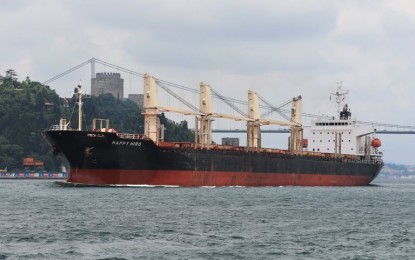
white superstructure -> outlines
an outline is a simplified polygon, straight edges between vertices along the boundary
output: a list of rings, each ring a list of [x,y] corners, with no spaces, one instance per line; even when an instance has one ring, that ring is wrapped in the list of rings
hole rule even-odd
[[[336,116],[320,118],[313,121],[311,126],[303,126],[303,146],[306,151],[326,153],[347,154],[366,156],[383,156],[378,150],[381,141],[375,137],[376,129],[371,125],[359,125],[354,118],[352,118],[349,106],[346,103],[346,98],[348,91],[342,89],[341,84],[334,93],[331,93],[336,103],[337,110]]]

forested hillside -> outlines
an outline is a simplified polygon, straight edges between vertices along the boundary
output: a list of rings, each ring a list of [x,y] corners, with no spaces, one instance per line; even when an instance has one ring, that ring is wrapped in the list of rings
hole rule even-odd
[[[46,130],[52,125],[58,124],[61,117],[69,120],[71,128],[78,128],[78,109],[75,98],[64,99],[59,97],[56,92],[49,87],[29,79],[19,82],[10,74],[0,86],[0,169],[7,167],[11,170],[21,170],[23,158],[30,157],[44,161],[46,170],[57,170],[64,162],[58,157],[53,156],[50,148],[41,133]],[[91,129],[92,118],[110,119],[110,128],[116,128],[118,132],[143,133],[143,119],[140,108],[133,102],[129,100],[118,100],[110,94],[105,94],[98,97],[84,98],[83,115],[83,129]],[[159,121],[166,126],[165,141],[192,141],[193,133],[188,130],[186,121],[176,123],[168,119],[162,114]]]
[[[12,78],[7,78],[0,87],[0,168],[17,169],[22,169],[22,161],[24,157],[35,157],[36,159],[43,160],[48,167],[55,168],[59,162],[53,159],[48,153],[49,147],[42,137],[42,131],[59,121],[61,115],[60,98],[55,92],[48,87],[32,81],[28,78],[22,82],[18,82]]]

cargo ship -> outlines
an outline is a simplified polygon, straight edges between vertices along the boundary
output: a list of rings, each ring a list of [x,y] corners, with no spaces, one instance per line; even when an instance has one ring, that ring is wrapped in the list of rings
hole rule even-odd
[[[108,120],[94,119],[91,131],[82,130],[82,119],[79,120],[78,129],[70,129],[66,120],[61,118],[60,124],[52,127],[43,133],[55,155],[63,156],[70,164],[69,177],[62,185],[122,186],[127,185],[171,186],[195,187],[210,186],[218,187],[229,186],[361,186],[370,184],[383,167],[382,154],[378,149],[382,143],[375,136],[375,129],[369,125],[358,125],[351,115],[350,108],[344,102],[348,92],[339,87],[332,94],[337,105],[336,116],[318,118],[309,126],[302,126],[301,96],[292,99],[291,117],[286,122],[261,118],[258,97],[254,91],[248,91],[248,116],[239,116],[219,114],[212,111],[212,91],[209,85],[200,83],[200,106],[197,111],[185,111],[181,109],[159,106],[157,100],[157,79],[147,74],[144,77],[144,133],[140,134],[120,133],[110,128]],[[168,111],[195,115],[195,142],[164,142],[163,127],[159,122],[158,114]],[[247,145],[243,147],[219,145],[212,142],[212,122],[214,118],[228,118],[234,120],[245,120],[247,124]],[[287,149],[262,148],[260,126],[270,124],[290,127],[289,143]],[[78,85],[79,118],[82,117],[82,88]]]

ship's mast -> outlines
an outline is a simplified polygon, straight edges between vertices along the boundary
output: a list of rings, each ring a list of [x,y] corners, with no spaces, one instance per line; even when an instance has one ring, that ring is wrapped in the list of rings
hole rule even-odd
[[[78,121],[78,131],[81,131],[82,129],[82,104],[83,106],[82,99],[82,91],[81,80],[76,90],[78,95],[78,104],[79,108]]]
[[[293,123],[290,128],[290,151],[294,152],[295,153],[301,151],[302,147],[301,148],[302,143],[301,143],[303,138],[302,117],[302,98],[303,97],[299,96],[298,97],[294,97],[292,101],[291,118],[291,122]]]
[[[212,123],[213,119],[212,118],[212,94],[211,87],[207,84],[200,82],[200,110],[203,114],[200,117],[200,127],[199,131],[200,135],[200,144],[208,149],[212,142]]]
[[[256,93],[249,89],[248,94],[248,117],[253,120],[252,121],[248,121],[247,124],[247,146],[250,148],[260,148],[261,146],[261,138],[260,125],[261,127],[260,118],[260,110],[259,101],[257,93]]]
[[[160,125],[159,120],[159,113],[157,97],[157,93],[156,82],[155,78],[145,73],[144,78],[144,119],[145,125],[144,130],[144,134],[151,139],[157,144],[159,140],[159,129]]]
[[[336,117],[339,118],[340,112],[343,106],[344,100],[345,100],[345,96],[350,92],[347,90],[342,89],[342,82],[338,82],[338,84],[336,92],[330,94],[333,95],[335,97],[336,107]]]

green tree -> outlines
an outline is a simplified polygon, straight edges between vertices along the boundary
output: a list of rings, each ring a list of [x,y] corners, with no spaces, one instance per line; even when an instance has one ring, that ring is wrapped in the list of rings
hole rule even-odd
[[[22,164],[23,158],[30,156],[37,158],[49,151],[49,147],[45,142],[42,136],[42,131],[59,121],[60,115],[60,97],[52,90],[48,86],[44,86],[37,82],[33,82],[28,77],[24,82],[19,82],[14,79],[9,77],[13,82],[6,82],[0,89],[0,126],[0,136],[3,136],[0,140],[0,167],[4,168],[6,166],[18,170],[22,168]],[[54,107],[50,109],[45,108],[45,102],[53,103]],[[9,76],[13,77],[13,72],[9,72]],[[54,163],[59,165],[59,162]]]
[[[179,123],[177,123],[167,118],[163,112],[160,116],[160,124],[163,124],[165,128],[165,141],[173,142],[182,141],[193,141],[194,139],[194,132],[189,130],[188,128],[188,124],[185,120]]]

